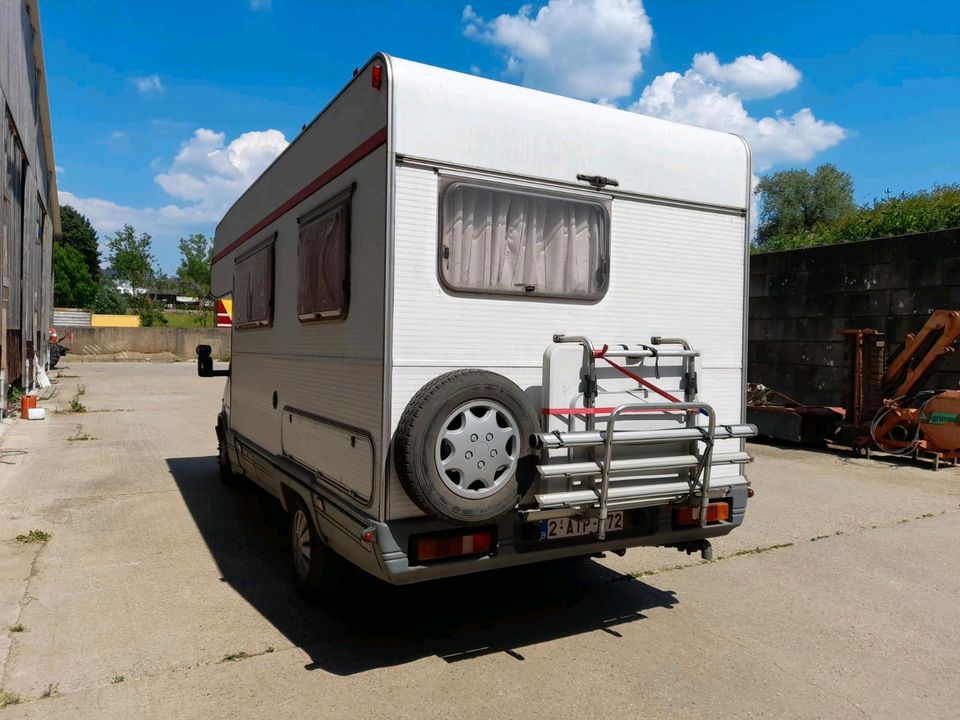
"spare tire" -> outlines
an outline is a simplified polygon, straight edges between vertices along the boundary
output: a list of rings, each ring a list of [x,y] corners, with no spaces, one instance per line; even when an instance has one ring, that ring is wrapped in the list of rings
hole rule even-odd
[[[539,429],[537,417],[522,391],[516,384],[500,375],[484,370],[467,369],[450,372],[436,378],[419,390],[403,411],[395,437],[395,458],[400,481],[408,495],[427,514],[435,518],[462,524],[484,523],[498,518],[515,507],[519,497],[529,488],[538,457],[529,447],[528,438]]]

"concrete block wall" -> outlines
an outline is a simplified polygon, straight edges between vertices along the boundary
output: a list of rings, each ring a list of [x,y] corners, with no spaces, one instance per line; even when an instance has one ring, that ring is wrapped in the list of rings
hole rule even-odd
[[[750,382],[760,382],[805,403],[817,405],[844,405],[851,359],[846,339],[838,332],[845,328],[873,328],[886,333],[888,353],[898,346],[908,332],[917,332],[933,309],[960,309],[960,228],[822,247],[753,255],[751,259],[748,376]],[[956,388],[960,385],[960,356],[946,360],[927,387]]]
[[[64,345],[71,351],[66,360],[77,359],[142,359],[146,357],[173,360],[196,360],[195,348],[199,344],[210,344],[214,359],[227,359],[231,350],[231,328],[166,328],[148,327],[138,328],[116,327],[65,327],[60,330]]]

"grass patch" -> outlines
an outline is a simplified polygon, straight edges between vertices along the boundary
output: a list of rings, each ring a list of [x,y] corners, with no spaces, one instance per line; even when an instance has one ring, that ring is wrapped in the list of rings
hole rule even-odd
[[[163,316],[166,321],[166,326],[173,328],[189,328],[212,327],[215,320],[215,313],[211,311],[206,313],[205,322],[201,323],[201,319],[197,313],[189,311],[164,311]]]
[[[275,648],[273,646],[269,646],[265,649],[265,653],[271,653],[275,652]]]
[[[25,534],[17,535],[16,540],[22,543],[45,543],[50,539],[51,535],[43,530],[34,529]]]
[[[79,384],[77,389],[76,392],[76,397],[82,396],[86,394],[87,389],[85,384]]]
[[[7,707],[7,706],[19,704],[23,701],[22,697],[16,693],[0,690],[0,709]]]
[[[57,693],[58,684],[54,683],[51,683],[40,693],[39,698],[42,699],[48,698]]]
[[[110,682],[113,684],[117,684],[121,683],[125,680],[125,676],[120,674],[114,676],[113,677]]]
[[[220,663],[232,662],[246,659],[250,657],[248,653],[244,651],[239,651],[239,652],[227,654],[221,659]]]
[[[67,438],[67,441],[86,441],[98,439],[96,437],[84,432],[78,431],[74,436]]]
[[[18,633],[23,632],[26,630],[25,626],[19,622],[9,627],[10,632],[14,633]]]

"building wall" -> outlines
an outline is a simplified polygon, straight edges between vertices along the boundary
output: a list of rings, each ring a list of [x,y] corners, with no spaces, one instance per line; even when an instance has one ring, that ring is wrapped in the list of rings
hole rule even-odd
[[[6,385],[15,382],[28,388],[34,384],[36,366],[45,364],[47,356],[46,336],[52,312],[52,244],[54,235],[59,229],[59,209],[56,199],[56,179],[53,171],[52,144],[36,0],[1,0],[0,5],[0,287],[2,291],[0,298],[0,367],[4,381],[0,386],[0,400],[5,400]]]
[[[751,272],[748,380],[770,386],[806,404],[840,406],[844,403],[852,356],[840,331],[845,328],[872,328],[886,333],[888,356],[903,340],[906,334],[917,332],[934,309],[960,309],[960,228],[838,245],[754,255],[751,260]],[[960,381],[960,357],[948,358],[928,383],[928,388],[957,388]]]

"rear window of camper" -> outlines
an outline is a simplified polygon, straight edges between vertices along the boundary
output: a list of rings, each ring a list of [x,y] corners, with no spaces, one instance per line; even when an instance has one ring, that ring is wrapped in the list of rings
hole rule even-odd
[[[476,184],[456,182],[445,188],[441,198],[441,278],[449,290],[472,293],[517,294],[597,301],[605,293],[608,281],[609,235],[608,215],[603,205],[583,199]]]
[[[348,299],[349,260],[350,197],[346,196],[326,205],[300,219],[298,254],[298,315],[301,321],[340,319],[346,315]]]
[[[233,294],[234,324],[237,329],[266,326],[272,324],[273,314],[274,254],[274,236],[268,243],[239,258],[235,265]]]

